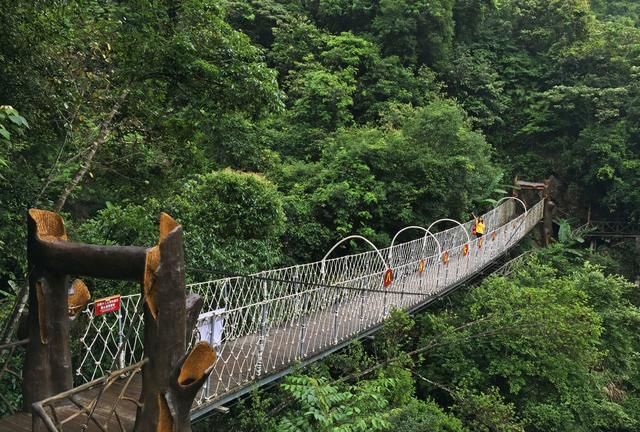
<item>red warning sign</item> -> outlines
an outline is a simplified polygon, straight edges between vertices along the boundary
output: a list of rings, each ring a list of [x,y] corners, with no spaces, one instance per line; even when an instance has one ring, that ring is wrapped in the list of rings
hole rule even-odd
[[[467,244],[466,243],[463,247],[462,253],[463,251],[463,256],[467,256],[469,252],[469,245]]]
[[[421,275],[424,272],[426,264],[424,258],[419,261],[418,270],[418,271]]]
[[[94,305],[94,316],[99,316],[108,313],[114,312],[120,310],[121,300],[120,295],[116,295],[97,300]]]
[[[387,269],[384,275],[383,283],[384,287],[386,287],[390,286],[393,281],[393,272],[391,268]]]
[[[448,264],[449,260],[449,253],[450,252],[446,251],[442,254],[442,261],[444,264]]]

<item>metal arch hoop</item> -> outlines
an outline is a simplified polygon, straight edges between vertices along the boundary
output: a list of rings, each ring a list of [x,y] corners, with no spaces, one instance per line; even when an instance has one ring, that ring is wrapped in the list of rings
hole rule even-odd
[[[431,224],[427,229],[427,231],[431,231],[429,230],[436,224],[442,222],[449,221],[447,222],[452,222],[460,226],[464,232],[467,238],[467,242],[471,244],[471,239],[469,234],[463,224],[456,220],[447,218],[443,218],[436,221]]]
[[[440,243],[436,237],[429,230],[419,226],[409,226],[404,228],[397,232],[393,238],[389,250],[388,259],[389,263],[393,256],[393,248],[395,241],[400,234],[405,231],[411,229],[416,229],[421,230],[425,232],[425,237],[423,245],[423,251],[426,244],[427,235],[431,236],[435,241],[438,247],[439,254],[443,253],[442,252]]]
[[[321,261],[321,274],[324,275],[325,273],[325,264],[326,260],[329,256],[339,245],[348,240],[355,239],[359,239],[364,241],[374,249],[381,260],[384,264],[386,269],[390,268],[388,264],[385,260],[379,249],[369,240],[362,236],[356,235],[352,235],[338,241],[326,254]]]
[[[528,211],[528,210],[525,203],[520,199],[516,197],[512,197],[508,196],[500,199],[494,206],[494,208],[497,208],[503,201],[510,200],[515,200],[519,202],[522,206],[524,209],[525,215]]]

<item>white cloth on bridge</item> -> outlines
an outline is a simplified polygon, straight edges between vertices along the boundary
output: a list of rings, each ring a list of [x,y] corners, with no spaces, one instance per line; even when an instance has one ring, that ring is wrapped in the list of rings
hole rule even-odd
[[[200,340],[209,342],[213,346],[217,348],[221,346],[224,327],[224,315],[226,311],[226,308],[220,308],[199,315],[197,323],[198,330],[200,334]]]

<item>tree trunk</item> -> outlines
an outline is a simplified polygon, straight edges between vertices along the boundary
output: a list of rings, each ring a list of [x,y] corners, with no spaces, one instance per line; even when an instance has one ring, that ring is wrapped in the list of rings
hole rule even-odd
[[[83,159],[80,168],[73,178],[65,188],[54,205],[54,212],[60,212],[64,206],[69,196],[82,180],[88,171],[98,149],[107,139],[111,130],[111,125],[114,118],[128,94],[129,90],[125,90],[120,97],[115,103],[105,120],[101,124],[99,133],[97,138],[92,144]]]

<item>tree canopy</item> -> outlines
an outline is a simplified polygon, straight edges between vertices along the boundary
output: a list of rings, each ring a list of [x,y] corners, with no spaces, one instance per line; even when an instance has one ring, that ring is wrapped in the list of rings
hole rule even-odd
[[[6,304],[26,277],[24,210],[36,206],[62,212],[72,238],[104,244],[154,244],[157,213],[167,210],[185,226],[187,276],[191,280],[231,273],[245,273],[319,259],[338,240],[350,234],[364,235],[382,246],[404,225],[425,225],[442,216],[463,219],[490,207],[516,176],[536,181],[553,175],[559,185],[554,197],[561,211],[582,222],[588,218],[640,222],[640,7],[635,0],[152,0],[148,1],[78,0],[38,2],[0,1],[0,285]],[[273,430],[366,430],[509,431],[568,430],[629,431],[638,429],[637,337],[633,333],[639,295],[613,271],[635,278],[638,268],[626,246],[614,246],[582,263],[567,252],[549,251],[512,278],[496,278],[434,314],[398,319],[409,338],[394,346],[394,336],[352,351],[346,362],[366,371],[386,350],[403,358],[371,375],[335,383],[337,371],[356,375],[338,355],[314,375],[289,377],[277,394],[291,403],[275,417],[268,415],[270,401],[256,397],[251,410]],[[420,357],[407,354],[431,340],[436,346]],[[245,417],[239,427],[246,431],[253,423]],[[102,287],[106,294],[121,286]],[[463,332],[458,327],[478,322]]]

